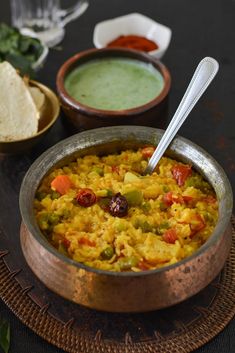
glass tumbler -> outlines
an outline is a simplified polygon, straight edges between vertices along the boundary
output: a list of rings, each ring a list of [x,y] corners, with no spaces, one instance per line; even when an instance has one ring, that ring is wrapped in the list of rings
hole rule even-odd
[[[20,29],[25,34],[36,34],[39,39],[50,47],[56,45],[63,39],[65,32],[64,28],[66,24],[82,15],[88,7],[89,1],[87,0],[78,0],[75,5],[68,9],[62,9],[61,7],[60,0],[10,0],[11,6],[12,25]]]

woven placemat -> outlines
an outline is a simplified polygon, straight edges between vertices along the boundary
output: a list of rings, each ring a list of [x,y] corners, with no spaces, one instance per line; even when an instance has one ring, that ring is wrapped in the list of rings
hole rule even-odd
[[[112,314],[96,312],[92,310],[86,309],[86,320],[84,324],[81,319],[76,325],[73,318],[65,323],[59,317],[50,313],[47,306],[37,304],[29,294],[31,287],[22,287],[17,278],[18,271],[10,272],[6,262],[8,251],[0,251],[0,296],[17,317],[37,334],[52,344],[68,352],[75,353],[143,353],[147,352],[170,353],[178,353],[190,352],[202,346],[222,331],[235,314],[235,217],[231,219],[233,231],[233,240],[230,255],[222,272],[207,288],[192,298],[171,308],[143,314]],[[78,305],[69,303],[74,306],[73,310],[81,313],[82,318],[84,308]],[[209,297],[209,302],[204,300]]]

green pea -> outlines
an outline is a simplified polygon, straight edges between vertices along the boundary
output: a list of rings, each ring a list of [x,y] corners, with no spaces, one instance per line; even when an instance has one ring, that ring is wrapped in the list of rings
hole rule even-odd
[[[38,218],[38,222],[40,229],[45,230],[47,230],[49,226],[48,219],[48,213],[41,213]]]
[[[169,224],[168,222],[164,222],[162,223],[156,227],[156,233],[159,234],[163,234],[166,230],[170,228]]]
[[[153,227],[146,221],[144,221],[140,226],[142,230],[144,233],[149,232],[151,232]]]
[[[127,229],[125,228],[127,227],[125,222],[121,219],[117,219],[114,224],[114,227],[116,231],[121,232]]]
[[[43,212],[45,213],[41,213],[38,218],[38,223],[41,230],[50,232],[52,231],[54,226],[59,223],[60,219],[60,216],[54,213],[49,213]]]
[[[136,267],[139,261],[137,257],[133,256],[129,257],[126,257],[119,259],[118,263],[120,267],[120,268],[122,271],[129,270],[133,267]]]
[[[54,226],[55,225],[59,223],[60,217],[61,216],[54,214],[56,213],[53,213],[49,214],[48,218],[48,222],[52,225]]]
[[[97,166],[93,167],[92,171],[96,173],[101,176],[105,175],[104,174],[103,168],[99,167],[100,166]]]
[[[144,233],[151,232],[153,230],[153,226],[149,223],[147,221],[143,221],[139,219],[136,219],[134,225],[134,226],[136,229],[141,228],[141,229]]]
[[[143,211],[145,212],[149,212],[151,209],[151,204],[149,202],[145,202],[140,206]]]
[[[113,191],[109,189],[106,189],[107,193],[107,197],[112,197],[113,195]]]
[[[199,180],[196,175],[195,178],[193,175],[192,177],[188,177],[185,182],[185,186],[188,187],[192,187],[192,186],[197,188],[200,184],[200,180]]]
[[[210,192],[211,188],[211,186],[205,181],[203,179],[200,175],[194,175],[192,176],[187,178],[185,182],[185,186],[187,187],[191,187],[191,186],[196,188],[202,191],[202,192],[206,193]]]
[[[205,211],[201,213],[203,214],[205,221],[206,221],[211,224],[215,223],[214,222],[214,218],[213,217],[209,212]]]
[[[50,195],[52,200],[53,200],[57,199],[61,196],[60,193],[56,192],[57,191],[52,191],[51,195]]]
[[[113,247],[109,246],[108,247],[104,249],[101,253],[101,255],[102,259],[107,260],[111,259],[112,258],[114,254],[114,250]]]
[[[153,230],[153,226],[146,221],[144,221],[142,225],[141,223],[141,227],[142,231],[146,233],[147,232],[151,232]]]

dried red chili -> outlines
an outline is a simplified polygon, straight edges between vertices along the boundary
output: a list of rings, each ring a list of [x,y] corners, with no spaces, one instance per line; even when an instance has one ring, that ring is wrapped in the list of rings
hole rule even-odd
[[[84,189],[80,189],[76,196],[76,200],[79,205],[84,207],[88,207],[94,205],[92,204],[96,203],[97,199],[95,194],[91,189],[87,188],[82,188]]]
[[[107,47],[122,47],[127,48],[134,49],[147,52],[158,49],[158,45],[154,42],[153,41],[141,36],[133,35],[125,35],[127,36],[121,35],[123,36],[120,36],[114,40],[107,44]]]
[[[127,199],[120,193],[115,194],[117,195],[112,196],[112,197],[109,204],[109,212],[112,216],[119,217],[123,217],[127,215],[128,211],[128,204]]]

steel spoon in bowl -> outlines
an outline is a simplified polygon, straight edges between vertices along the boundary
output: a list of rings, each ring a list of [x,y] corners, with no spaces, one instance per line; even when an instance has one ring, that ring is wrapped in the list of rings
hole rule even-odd
[[[174,115],[168,127],[159,143],[157,148],[150,159],[147,167],[144,174],[151,174],[155,168],[157,164],[176,134],[188,116],[191,111],[214,78],[219,69],[219,65],[217,61],[210,57],[205,57],[199,64],[182,99],[179,106]]]

